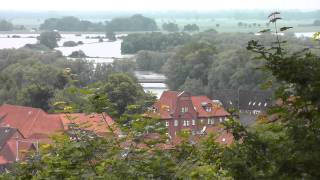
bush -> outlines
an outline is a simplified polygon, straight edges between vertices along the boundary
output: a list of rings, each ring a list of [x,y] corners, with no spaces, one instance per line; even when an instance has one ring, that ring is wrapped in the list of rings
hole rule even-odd
[[[78,45],[76,42],[72,41],[67,41],[63,43],[63,46],[66,47],[74,47]]]

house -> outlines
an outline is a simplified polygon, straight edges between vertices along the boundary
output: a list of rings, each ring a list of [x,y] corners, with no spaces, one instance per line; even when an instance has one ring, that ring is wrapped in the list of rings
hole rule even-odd
[[[4,104],[5,105],[0,106],[0,127],[12,127],[18,129],[21,133],[26,139],[32,139],[37,140],[41,143],[46,143],[50,142],[50,136],[64,132],[69,131],[69,125],[73,123],[77,124],[81,128],[88,131],[92,131],[100,135],[105,135],[110,133],[110,127],[119,132],[119,130],[115,128],[115,124],[112,118],[106,114],[86,114],[82,113],[64,114],[49,114],[41,109],[37,108],[25,107],[21,106]]]
[[[95,114],[97,113],[92,114],[76,113],[72,114],[60,114],[61,121],[63,125],[64,131],[69,131],[70,129],[70,125],[73,124],[77,124],[79,129],[80,128],[84,130],[95,132],[96,134],[101,136],[105,136],[112,133],[119,134],[119,129],[117,128],[115,123],[111,117],[105,113],[101,114]]]
[[[271,91],[261,90],[213,90],[213,96],[221,102],[225,108],[230,109],[235,109],[239,110],[239,118],[241,123],[245,126],[249,126],[254,123],[258,116],[261,114],[265,113],[268,108],[272,106],[274,102],[272,100],[272,93]]]
[[[63,129],[63,125],[59,115],[45,113],[42,109],[36,108],[27,107],[5,104],[0,107],[0,127],[12,127],[18,129],[21,134],[27,139],[33,139],[42,142],[46,143],[50,141],[50,136],[57,133],[61,133]]]
[[[186,130],[191,132],[194,135],[203,135],[210,132],[210,128],[218,125],[227,119],[230,114],[218,103],[209,99],[208,97],[204,96],[191,96],[191,94],[187,92],[169,91],[164,91],[161,96],[159,100],[155,103],[151,110],[150,115],[158,117],[165,122],[165,125],[168,129],[168,134],[171,139],[174,139],[180,131]]]
[[[113,119],[106,114],[90,114],[88,115],[83,113],[67,114],[49,114],[42,110],[43,109],[5,104],[0,107],[0,171],[4,171],[10,163],[23,159],[26,152],[34,149],[37,150],[39,143],[50,143],[52,142],[50,138],[53,135],[69,131],[70,124],[77,124],[81,130],[90,131],[102,136],[106,135],[111,132],[110,127],[118,134],[119,130],[115,126]]]
[[[25,139],[18,129],[9,127],[0,127],[0,172],[2,172],[6,169],[7,169],[8,164],[12,163],[18,160],[24,159],[27,152],[29,152],[33,150],[36,150],[37,146],[37,142],[36,141],[28,140]]]

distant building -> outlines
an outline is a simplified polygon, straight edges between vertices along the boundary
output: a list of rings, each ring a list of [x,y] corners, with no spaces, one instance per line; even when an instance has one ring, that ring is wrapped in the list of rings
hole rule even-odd
[[[18,129],[9,127],[0,127],[0,172],[4,172],[7,168],[9,164],[13,163],[16,161],[21,160],[25,158],[26,152],[28,152],[32,150],[36,150],[37,146],[37,145],[36,141],[28,140],[25,139]]]
[[[23,154],[19,154],[22,149],[25,152],[32,149],[37,149],[39,143],[51,143],[50,135],[51,136],[55,134],[60,134],[64,132],[71,133],[69,128],[71,124],[76,124],[80,130],[91,131],[101,136],[108,135],[111,131],[111,127],[115,133],[119,133],[119,128],[118,130],[113,119],[106,114],[86,114],[82,113],[70,114],[49,114],[42,110],[43,109],[11,105],[5,104],[0,107],[0,171],[2,171],[11,163],[23,159],[24,155]]]
[[[250,125],[255,122],[256,119],[258,115],[265,112],[268,108],[272,106],[273,102],[272,99],[272,92],[268,91],[264,91],[240,90],[215,90],[214,92],[213,90],[213,95],[216,99],[220,100],[224,107],[228,109],[232,109],[231,108],[239,110],[239,117],[242,124],[246,126]]]
[[[165,124],[168,129],[168,134],[172,140],[177,137],[177,133],[184,130],[189,131],[194,135],[204,135],[211,132],[211,130],[217,133],[225,133],[221,127],[219,129],[219,124],[227,120],[227,119],[230,114],[218,103],[211,100],[206,96],[191,96],[191,94],[186,92],[170,91],[164,91],[158,101],[154,105],[150,111],[152,116],[158,116]],[[221,138],[222,143],[230,144],[230,139],[230,138]],[[226,142],[227,139],[229,142]]]
[[[50,136],[56,133],[61,133],[63,129],[63,125],[59,116],[54,114],[48,114],[44,111],[42,109],[36,108],[27,107],[5,104],[0,107],[0,127],[10,127],[18,129],[21,133],[26,139],[35,139],[41,142],[49,142]]]

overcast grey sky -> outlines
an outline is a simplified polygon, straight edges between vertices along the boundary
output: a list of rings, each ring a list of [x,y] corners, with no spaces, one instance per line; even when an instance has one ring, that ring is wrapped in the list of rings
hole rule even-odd
[[[78,10],[76,11],[85,10],[154,10],[210,10],[233,9],[270,9],[275,10],[290,9],[311,10],[320,9],[320,0],[1,0],[0,9],[5,10]]]

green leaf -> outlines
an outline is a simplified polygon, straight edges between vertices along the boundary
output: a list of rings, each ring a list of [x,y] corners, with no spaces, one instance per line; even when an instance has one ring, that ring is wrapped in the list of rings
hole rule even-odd
[[[281,26],[280,31],[285,31],[294,27],[282,27]]]

